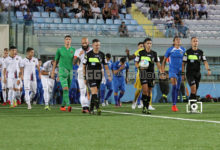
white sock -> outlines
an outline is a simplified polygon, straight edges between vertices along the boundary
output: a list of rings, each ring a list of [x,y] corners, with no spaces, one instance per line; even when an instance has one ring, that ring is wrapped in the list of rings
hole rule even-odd
[[[6,101],[8,100],[6,100],[7,96],[6,90],[4,90],[2,91],[4,104]]]
[[[13,98],[14,92],[12,89],[9,89],[8,94],[8,98],[10,102],[10,103],[12,106],[14,102]]]
[[[25,100],[28,105],[30,104],[30,95],[29,94],[30,90],[25,90]]]

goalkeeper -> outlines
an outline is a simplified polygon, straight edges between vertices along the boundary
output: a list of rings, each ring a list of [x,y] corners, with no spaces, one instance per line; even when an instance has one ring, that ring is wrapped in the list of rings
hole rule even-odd
[[[146,38],[144,41],[144,50],[140,51],[137,55],[135,59],[135,66],[140,69],[139,70],[140,74],[139,73],[143,92],[142,91],[143,109],[142,113],[151,114],[149,110],[149,104],[150,102],[152,89],[154,86],[155,75],[154,70],[154,62],[156,62],[158,69],[161,73],[161,69],[160,60],[155,51],[151,50],[152,45],[152,41],[150,38]],[[144,61],[149,62],[149,66],[147,67],[142,67],[141,65],[139,66],[140,61]]]
[[[53,67],[52,73],[51,74],[51,78],[55,79],[54,78],[54,75],[55,69],[58,63],[59,63],[59,71],[58,73],[62,88],[63,88],[63,99],[62,104],[60,110],[62,111],[66,111],[66,106],[68,107],[68,111],[71,112],[72,108],[70,105],[69,98],[69,89],[70,87],[73,74],[72,70],[73,66],[73,62],[75,50],[76,49],[71,47],[71,37],[70,35],[66,35],[64,39],[65,46],[64,46],[58,49],[56,53],[55,60]]]

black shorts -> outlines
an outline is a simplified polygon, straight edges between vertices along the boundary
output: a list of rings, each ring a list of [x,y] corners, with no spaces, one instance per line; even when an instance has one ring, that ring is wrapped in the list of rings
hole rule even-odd
[[[87,70],[87,80],[102,80],[102,71],[100,70]]]
[[[154,87],[155,81],[155,73],[151,72],[149,72],[146,70],[140,70],[140,74],[138,75],[140,75],[140,79],[141,85],[146,84],[148,84],[148,87],[152,87],[150,88]]]
[[[97,87],[99,90],[100,85],[102,80],[88,80],[89,87]]]
[[[198,73],[187,73],[186,76],[187,80],[189,85],[191,86],[195,84],[198,86],[201,79],[201,73],[200,72]]]

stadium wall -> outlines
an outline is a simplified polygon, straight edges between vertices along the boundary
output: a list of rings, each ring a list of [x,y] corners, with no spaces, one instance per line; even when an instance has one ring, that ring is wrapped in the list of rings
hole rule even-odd
[[[3,52],[4,48],[8,48],[9,46],[9,25],[5,24],[0,24],[0,36],[1,34],[0,39],[0,53],[3,54]]]

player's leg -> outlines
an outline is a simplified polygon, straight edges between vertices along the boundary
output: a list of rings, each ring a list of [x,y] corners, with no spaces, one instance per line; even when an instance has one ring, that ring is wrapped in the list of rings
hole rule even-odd
[[[28,109],[31,109],[30,96],[30,88],[31,84],[30,86],[31,82],[30,80],[24,80],[24,84],[25,96],[25,100],[28,106]]]
[[[105,91],[106,85],[103,83],[101,83],[100,88],[100,93],[99,91],[100,95],[99,93],[101,101],[103,108],[105,105],[104,101],[105,95]]]
[[[118,103],[121,108],[121,104],[122,105],[120,100],[122,100],[120,99],[124,96],[125,90],[125,81],[123,78],[121,82],[120,81],[120,86],[119,87],[120,93],[118,99]]]
[[[150,94],[151,88],[149,87],[147,82],[143,82],[142,85],[143,92],[142,93],[143,107],[143,111],[141,112],[145,113],[150,114],[149,109],[148,111],[150,100]]]
[[[45,105],[45,110],[49,110],[49,98],[50,100],[49,93],[49,87],[48,78],[43,76],[42,75],[41,79],[44,92],[43,97],[44,97]]]
[[[94,106],[96,106],[97,111],[99,110],[100,111],[99,106],[98,90],[98,82],[96,81],[92,81],[90,80],[88,81],[90,86],[92,96],[91,97],[90,112],[91,113],[93,114],[94,112]],[[102,112],[99,112],[98,111],[98,115],[100,113]],[[101,82],[100,80],[99,85]]]
[[[171,72],[170,70],[169,75],[169,77],[171,81],[172,87],[172,104],[173,102],[172,111],[177,112],[175,111],[179,111],[178,110],[176,106],[178,93],[178,87],[177,83],[178,85],[177,80],[178,78],[176,73],[175,72]]]
[[[3,82],[4,79],[2,78],[1,82],[2,88],[3,101],[3,105],[4,105],[8,104],[6,103],[7,101],[7,96],[6,85],[8,85]]]
[[[82,108],[82,112],[84,113],[88,113],[89,109],[89,101],[87,95],[87,87],[84,82],[84,80],[80,74],[78,76],[78,81],[80,92],[80,101]]]
[[[105,104],[108,105],[108,100],[111,95],[112,95],[113,91],[112,81],[109,81],[107,80],[106,86],[108,90],[108,91],[105,98]]]
[[[152,91],[150,94],[151,99],[150,97],[149,111],[150,110],[155,110],[155,109],[152,105]]]
[[[8,91],[8,99],[10,102],[10,107],[13,107],[14,105],[14,89],[13,84],[14,86],[14,80],[9,78],[7,80],[7,86],[9,90]]]
[[[113,83],[114,95],[115,105],[116,107],[119,106],[118,101],[118,96],[119,86],[119,82],[115,79],[113,79]]]

